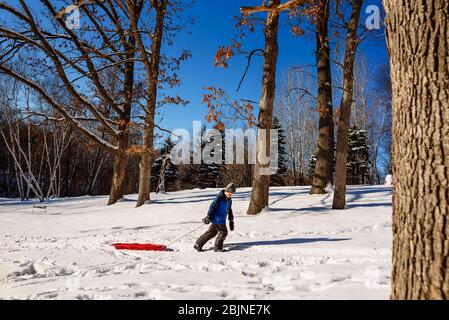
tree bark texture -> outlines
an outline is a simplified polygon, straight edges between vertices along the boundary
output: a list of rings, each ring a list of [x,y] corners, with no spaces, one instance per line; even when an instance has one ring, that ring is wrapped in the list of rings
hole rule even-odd
[[[318,86],[317,107],[319,114],[319,129],[317,145],[316,165],[310,194],[324,194],[327,184],[332,181],[334,161],[334,127],[332,97],[332,85],[329,40],[328,30],[329,10],[329,4],[330,0],[321,0],[320,9],[316,17],[316,52],[317,70]]]
[[[445,0],[425,0],[405,1],[383,0],[386,11],[387,39],[390,57],[393,98],[393,182],[394,186],[393,207],[393,246],[392,299],[449,299],[449,119],[449,2]]]
[[[335,189],[332,209],[344,209],[346,201],[346,183],[348,147],[348,139],[350,123],[350,113],[353,101],[354,79],[354,63],[358,45],[357,32],[359,22],[361,7],[364,0],[352,0],[352,10],[347,32],[345,60],[344,63],[343,96],[340,105],[340,114],[338,123],[337,142]]]
[[[272,125],[273,109],[275,95],[276,79],[276,72],[278,53],[278,35],[279,13],[275,12],[268,12],[264,30],[265,36],[265,45],[263,71],[262,86],[262,96],[260,102],[260,108],[258,118],[258,129],[265,129],[265,141],[261,140],[262,134],[258,134],[256,150],[257,155],[253,173],[253,179],[251,199],[247,214],[253,215],[259,213],[264,207],[268,206],[269,196],[269,192],[270,176],[266,174],[262,176],[262,171],[269,171],[270,163],[264,164],[259,161],[264,158],[262,154],[263,150],[271,155],[270,147],[271,143],[270,129]],[[268,5],[279,5],[280,0],[271,0]],[[262,146],[263,141],[265,143],[265,147]]]
[[[157,11],[155,32],[153,38],[151,60],[151,64],[147,66],[148,95],[144,129],[143,144],[143,151],[140,164],[139,165],[139,191],[137,203],[137,207],[142,206],[145,202],[150,200],[151,174],[153,154],[154,136],[154,126],[156,107],[159,72],[160,64],[164,25],[167,4],[168,0],[162,0],[157,3],[156,11]],[[141,42],[141,47],[143,46]]]

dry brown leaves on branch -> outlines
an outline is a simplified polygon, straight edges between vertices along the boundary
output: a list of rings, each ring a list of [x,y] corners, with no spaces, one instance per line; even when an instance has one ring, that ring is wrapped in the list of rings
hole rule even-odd
[[[221,46],[217,51],[214,58],[214,64],[217,68],[218,67],[228,68],[228,60],[235,54],[234,50],[236,49],[240,49],[242,43],[238,42],[233,42],[235,43],[229,46]]]
[[[219,119],[222,113],[218,109],[222,107],[223,106],[218,100],[220,97],[224,95],[224,91],[222,89],[218,88],[210,87],[204,88],[212,93],[207,93],[203,95],[202,103],[207,105],[208,111],[208,113],[205,118],[207,122],[217,122],[217,125],[222,126],[224,126],[220,120]]]
[[[145,148],[141,145],[135,145],[135,144],[131,146],[126,150],[126,154],[129,156],[139,156],[141,155],[149,149]],[[152,156],[157,155],[157,150],[151,148],[150,153]]]
[[[141,155],[144,151],[144,148],[140,145],[133,145],[129,147],[126,152],[129,156],[137,155]]]
[[[224,125],[222,119],[223,115],[223,111],[226,107],[238,115],[233,120],[241,120],[247,122],[250,128],[256,124],[256,119],[253,113],[254,107],[251,103],[247,102],[242,104],[236,101],[230,101],[226,95],[223,89],[214,87],[208,87],[204,88],[210,93],[204,93],[202,103],[206,105],[208,109],[208,113],[205,119],[209,122],[216,122],[218,130],[224,130]]]
[[[293,35],[297,36],[301,36],[304,35],[305,32],[304,31],[300,26],[295,25],[291,27],[291,31]]]
[[[236,16],[237,22],[235,27],[238,29],[244,27],[248,27],[250,31],[251,32],[255,32],[255,21],[254,17],[250,14],[246,13],[242,13],[241,16],[237,17]],[[242,34],[241,37],[242,39],[244,36],[244,34]]]

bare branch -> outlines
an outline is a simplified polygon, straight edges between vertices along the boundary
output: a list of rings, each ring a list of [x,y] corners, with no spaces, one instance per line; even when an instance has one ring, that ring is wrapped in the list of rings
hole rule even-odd
[[[252,7],[242,6],[239,10],[243,13],[248,13],[246,14],[261,12],[269,12],[280,13],[280,12],[292,9],[304,3],[304,0],[291,0],[284,3],[278,5],[264,6],[260,6]]]
[[[6,67],[2,64],[0,64],[0,71],[8,75],[25,84],[39,93],[48,103],[62,114],[66,120],[86,134],[89,138],[98,143],[103,147],[107,149],[115,151],[119,148],[111,144],[103,139],[100,138],[93,133],[88,130],[78,121],[60,104],[49,95],[40,85],[33,81],[25,78],[12,70]]]
[[[252,51],[251,52],[247,59],[248,59],[246,68],[242,77],[239,83],[237,90],[237,92],[239,91],[242,84],[244,80],[249,69],[252,57],[256,52],[262,52],[263,55],[264,51],[265,50],[260,49],[256,49]]]

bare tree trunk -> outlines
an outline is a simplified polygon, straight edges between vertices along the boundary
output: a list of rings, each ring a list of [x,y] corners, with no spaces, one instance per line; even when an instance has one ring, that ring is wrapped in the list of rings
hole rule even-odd
[[[31,165],[32,163],[31,142],[31,126],[30,121],[26,121],[27,131],[27,143],[28,161]],[[26,112],[30,112],[30,91],[25,89]],[[27,201],[29,199],[31,188],[30,190],[30,186],[27,186],[26,197]],[[32,169],[30,166],[29,170],[31,173]],[[39,180],[37,180],[38,182],[39,184]]]
[[[19,196],[22,202],[23,201],[25,200],[24,194],[22,190],[22,177],[21,177],[19,172],[18,171],[17,165],[14,161],[15,174],[17,183],[17,187],[19,192]],[[12,152],[14,152],[13,150]]]
[[[43,192],[33,174],[29,169],[31,165],[27,157],[20,144],[20,132],[14,132],[13,126],[10,122],[9,115],[5,113],[9,128],[9,132],[10,142],[7,138],[3,132],[3,130],[0,130],[0,134],[2,135],[5,145],[10,153],[21,176],[21,178],[25,180],[27,185],[39,199],[41,203],[45,200]],[[25,157],[25,163],[27,167],[24,169],[21,164],[20,157]],[[17,145],[18,153],[16,154],[14,145]],[[18,124],[15,124],[17,131],[18,129]],[[24,171],[28,168],[28,174]]]
[[[53,172],[51,164],[51,157],[48,145],[49,145],[47,137],[50,131],[48,128],[50,127],[50,123],[48,123],[47,122],[45,131],[43,137],[43,145],[44,143],[43,149],[43,153],[45,150],[46,158],[46,162],[49,174],[49,184],[47,192],[47,197],[48,199],[51,193],[51,192],[54,188],[53,187]],[[56,135],[54,134],[56,133],[52,132],[49,134]]]
[[[52,70],[76,105],[86,110],[107,133],[107,139],[101,139],[98,135],[97,126],[86,126],[73,115],[71,106],[62,103],[44,87],[34,81],[31,72],[16,69],[20,69],[5,63],[8,55],[1,55],[0,73],[4,73],[36,91],[49,105],[60,113],[63,117],[88,138],[115,154],[114,171],[110,195],[109,204],[113,204],[123,196],[125,179],[129,128],[133,91],[133,79],[135,48],[133,41],[135,34],[128,29],[128,15],[122,9],[123,2],[118,7],[116,1],[97,1],[94,9],[88,3],[79,3],[79,7],[90,22],[79,32],[70,29],[63,17],[49,0],[42,0],[36,10],[46,9],[56,36],[46,31],[46,25],[36,19],[26,1],[20,1],[21,10],[0,0],[0,11],[12,14],[18,22],[7,26],[2,23],[2,39],[6,46],[11,42],[12,53],[17,54],[23,50],[29,50],[22,43],[28,43],[42,54],[46,63],[53,66]],[[103,84],[102,74],[107,69],[118,72],[124,72],[124,97],[119,97]],[[95,95],[85,95],[83,89],[74,84],[74,78],[87,80],[86,85],[95,91]],[[99,49],[89,41],[102,38],[102,44]],[[67,54],[57,49],[64,43],[68,43]],[[104,105],[109,106],[114,112],[105,112]],[[148,2],[133,0],[141,6]],[[115,34],[112,38],[108,35]],[[140,33],[140,29],[134,32]]]
[[[449,2],[445,0],[420,0],[399,2],[392,0],[383,0],[387,15],[387,39],[390,56],[391,74],[393,97],[393,171],[394,186],[393,207],[393,246],[392,299],[449,299],[449,104]]]
[[[136,41],[135,36],[131,34],[126,45],[127,52],[126,57],[128,61],[125,64],[124,79],[124,94],[125,96],[124,111],[121,115],[119,127],[120,133],[117,139],[118,141],[118,150],[115,152],[113,166],[114,169],[110,194],[108,205],[111,205],[115,203],[124,196],[125,188],[126,169],[128,157],[127,152],[129,145],[129,133],[128,131],[130,123],[132,103],[134,92],[134,61],[129,61],[135,58],[135,45]],[[104,136],[104,132],[103,130],[102,136]]]
[[[106,156],[105,154],[101,161],[100,162],[100,157],[102,149],[103,148],[97,147],[97,149],[94,157],[94,161],[92,166],[92,170],[88,178],[88,182],[87,187],[85,192],[89,195],[93,195],[92,194],[96,179],[99,173],[99,171]],[[104,138],[105,133],[103,131],[102,138]]]
[[[145,124],[144,135],[144,145],[145,150],[142,154],[140,163],[139,164],[139,190],[137,202],[136,207],[142,206],[145,202],[150,200],[151,180],[152,158],[153,158],[152,153],[154,134],[154,127],[149,124]],[[154,119],[154,114],[146,116]],[[148,119],[149,122],[152,121]]]
[[[125,179],[126,175],[127,156],[126,152],[129,144],[128,139],[128,133],[124,133],[122,130],[122,135],[118,139],[118,150],[115,152],[113,166],[113,173],[111,189],[109,198],[108,205],[114,204],[124,196]],[[123,130],[122,128],[119,129]]]
[[[293,185],[297,185],[298,184],[297,163],[296,159],[297,155],[295,152],[295,133],[294,135],[295,129],[295,124],[293,118],[294,113],[293,106],[291,103],[288,107],[289,111],[289,118],[290,132],[289,153],[291,160],[292,169],[293,181]],[[301,149],[301,145],[299,145],[299,150],[300,155],[302,153]]]
[[[270,167],[270,163],[264,164],[259,161],[265,156],[261,154],[265,148],[265,152],[271,153],[270,148],[271,143],[270,130],[272,125],[273,107],[275,95],[276,75],[276,69],[278,53],[278,43],[277,39],[278,35],[279,12],[269,12],[267,18],[264,31],[265,35],[265,44],[262,87],[262,96],[260,102],[260,108],[258,118],[258,129],[265,129],[265,147],[262,146],[262,135],[258,134],[257,138],[256,157],[256,162],[254,167],[252,191],[250,203],[247,214],[253,215],[259,213],[264,207],[268,206],[270,176],[261,174],[262,170],[266,171]],[[281,2],[278,0],[270,0],[269,5],[277,6]]]
[[[321,0],[320,9],[316,17],[316,56],[317,66],[318,88],[317,107],[319,114],[319,131],[317,147],[316,165],[310,194],[324,194],[326,185],[332,181],[334,158],[334,128],[332,98],[332,84],[330,60],[330,53],[328,29],[329,9],[329,4],[330,0]]]
[[[152,159],[153,159],[154,127],[157,97],[158,82],[162,43],[166,10],[168,0],[154,1],[156,13],[156,23],[152,46],[151,63],[146,62],[147,74],[148,92],[145,120],[143,143],[143,151],[141,161],[139,165],[139,192],[136,207],[142,206],[146,201],[150,200],[151,179]],[[137,40],[142,56],[146,57],[146,53],[140,36]],[[132,19],[135,29],[137,29],[137,19]]]
[[[128,130],[130,122],[131,104],[133,97],[134,71],[134,62],[129,62],[125,64],[125,80],[124,87],[125,97],[124,112],[121,116],[119,128],[120,133],[117,138],[118,149],[114,154],[112,182],[108,205],[114,204],[124,196],[125,188],[126,169],[128,157],[127,152],[129,145],[129,134]],[[127,55],[130,59],[134,57],[134,54],[129,54]]]
[[[99,174],[101,171],[103,165],[108,156],[107,155],[103,158],[102,158],[99,164],[96,168],[95,173],[93,177],[92,181],[89,186],[89,191],[90,191],[89,195],[93,194],[93,191],[96,185]]]
[[[352,10],[347,32],[346,43],[346,50],[343,71],[343,95],[340,106],[340,113],[338,125],[337,142],[336,170],[335,185],[335,189],[332,209],[344,209],[346,200],[346,181],[347,169],[348,139],[350,120],[350,114],[353,101],[354,77],[354,62],[358,45],[357,32],[361,8],[363,0],[352,0]]]
[[[158,180],[156,191],[156,193],[163,192],[165,192],[165,179],[166,171],[168,164],[168,160],[169,154],[166,154],[162,163]]]

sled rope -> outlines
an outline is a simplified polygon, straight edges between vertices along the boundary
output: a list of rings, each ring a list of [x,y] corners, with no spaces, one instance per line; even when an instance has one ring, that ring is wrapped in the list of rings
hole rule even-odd
[[[203,223],[201,223],[201,225],[196,228],[188,233],[179,238],[167,245],[165,246],[168,247],[180,240],[184,238],[192,233],[196,231],[202,227],[203,227]]]

